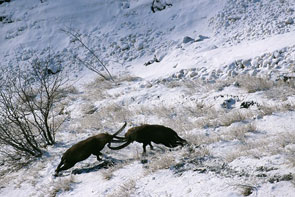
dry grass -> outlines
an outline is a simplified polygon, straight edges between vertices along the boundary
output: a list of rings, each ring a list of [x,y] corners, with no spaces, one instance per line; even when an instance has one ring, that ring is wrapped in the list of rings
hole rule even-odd
[[[70,95],[75,95],[79,94],[79,92],[77,88],[75,86],[71,85],[69,86],[63,87],[59,90],[58,95],[61,97],[59,98],[64,98]]]
[[[108,194],[107,197],[119,197],[117,196],[124,197],[128,197],[132,195],[132,193],[135,189],[136,184],[136,180],[132,179],[128,179],[130,180],[124,181],[125,182],[121,185],[119,185],[118,189],[113,192],[112,194]]]
[[[183,79],[185,80],[175,80],[162,82],[166,87],[171,88],[176,88],[181,87],[186,94],[188,95],[192,95],[199,92],[207,92],[211,88],[207,89],[208,87],[209,86],[205,85],[203,81],[199,80]]]
[[[259,107],[260,110],[259,115],[265,116],[267,115],[271,115],[276,112],[280,112],[293,111],[295,108],[295,104],[293,102],[287,101],[285,102],[278,103],[272,104],[261,104]]]
[[[285,156],[287,156],[287,160],[289,165],[294,168],[295,166],[295,153],[293,152],[291,153],[289,153]]]
[[[104,179],[109,180],[113,177],[113,173],[118,170],[122,168],[123,167],[128,164],[128,162],[124,162],[124,163],[117,164],[113,166],[110,166],[106,169],[102,171],[101,172]]]
[[[101,107],[98,109],[93,113],[89,115],[86,115],[79,120],[80,124],[80,127],[85,129],[96,128],[101,128],[110,127],[110,125],[119,124],[123,123],[124,121],[128,121],[133,115],[133,113],[127,108],[114,103],[108,103],[108,105],[106,106]]]
[[[240,190],[240,193],[244,196],[249,196],[255,192],[257,196],[257,187],[255,186],[243,184],[239,184],[235,186]]]
[[[292,132],[285,132],[277,134],[277,135],[266,138],[262,136],[263,137],[252,139],[254,138],[247,139],[243,138],[243,143],[236,147],[234,151],[224,157],[227,162],[230,162],[240,157],[245,156],[249,157],[260,158],[265,156],[278,155],[276,154],[285,155],[286,160],[288,160],[290,164],[294,164],[293,154],[290,150],[285,148],[288,145],[293,145],[295,140],[295,134]]]
[[[116,85],[110,81],[107,81],[102,78],[99,77],[94,80],[94,81],[90,83],[85,86],[86,91],[85,92],[82,96],[86,101],[95,102],[93,101],[103,100],[110,97],[106,90],[110,90],[111,89]]]
[[[200,126],[200,128],[204,128],[213,127],[213,128],[225,126],[229,126],[234,123],[236,122],[240,122],[251,118],[255,115],[255,112],[248,110],[235,109],[228,112],[224,110],[216,111],[218,110],[212,110],[210,111],[208,110],[206,115],[203,117],[199,119],[198,119],[196,124]]]
[[[274,82],[270,80],[266,77],[256,77],[248,75],[239,75],[236,77],[226,79],[228,80],[219,81],[215,85],[217,89],[221,89],[226,86],[228,86],[232,84],[236,84],[237,86],[242,88],[246,90],[249,93],[253,93],[259,91],[264,91],[269,89],[273,87],[275,84]]]
[[[255,132],[257,129],[254,123],[250,123],[248,124],[240,125],[236,125],[229,128],[226,128],[222,135],[221,136],[222,140],[230,141],[233,140],[237,139],[241,141],[242,142],[246,142],[246,137],[247,133],[251,132]]]
[[[50,197],[54,197],[57,196],[58,193],[63,192],[69,191],[71,188],[71,184],[74,184],[75,182],[74,177],[75,176],[71,175],[70,176],[66,178],[64,177],[57,180],[59,181],[54,182],[53,186],[52,187],[49,195]]]
[[[252,93],[254,92],[267,90],[273,87],[274,86],[274,82],[266,78],[252,77],[248,75],[244,76],[239,76],[238,80],[237,81],[240,85],[240,86],[248,91],[248,93]]]
[[[155,106],[142,106],[134,110],[134,114],[140,114],[146,117],[156,117],[161,121],[157,124],[162,124],[172,128],[180,134],[185,134],[186,131],[192,130],[196,128],[203,128],[205,124],[202,117],[206,115],[211,114],[212,116],[216,114],[216,110],[210,106],[207,106],[202,103],[198,103],[191,105],[181,105],[181,108],[174,105],[172,106],[163,105],[163,104]],[[149,122],[149,118],[145,118],[145,122]]]
[[[121,76],[117,76],[113,79],[117,82],[115,83],[130,82],[134,82],[141,81],[142,79],[142,78],[134,76],[128,73],[129,74],[126,74]]]
[[[196,146],[203,145],[207,145],[220,141],[222,139],[220,135],[220,134],[213,132],[215,133],[211,132],[209,136],[204,134],[200,134],[196,133],[192,134],[187,134],[186,137],[187,141],[191,144]]]
[[[95,112],[97,109],[97,107],[91,103],[84,103],[86,104],[82,104],[81,108],[81,112],[86,115],[89,115],[95,113]]]
[[[157,171],[163,169],[169,169],[171,166],[176,164],[177,163],[175,159],[175,155],[172,153],[165,152],[165,153],[160,155],[160,156],[152,158],[151,161],[148,166],[147,170],[147,174],[149,174]]]
[[[276,86],[264,92],[264,93],[268,99],[272,99],[280,101],[285,101],[289,98],[288,97],[295,95],[295,88],[285,83],[278,83]]]

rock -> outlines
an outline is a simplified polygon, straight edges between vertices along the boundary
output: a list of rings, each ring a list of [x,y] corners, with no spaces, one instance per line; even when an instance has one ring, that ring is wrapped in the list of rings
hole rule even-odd
[[[222,107],[228,109],[232,109],[233,105],[237,102],[232,98],[225,100],[221,105]]]
[[[136,43],[136,48],[137,50],[141,50],[145,47],[144,46],[143,42],[140,42]]]
[[[273,57],[276,58],[280,57],[280,53],[277,51],[276,50],[273,54]]]
[[[258,68],[258,59],[254,58],[253,60],[252,58],[251,64],[252,68]]]
[[[184,74],[180,72],[176,74],[176,78],[180,79],[184,78]]]
[[[199,42],[204,40],[207,39],[209,39],[209,37],[201,35],[199,35],[199,38],[194,41]],[[215,45],[215,47],[216,47],[216,46]]]
[[[4,3],[5,2],[10,2],[10,0],[0,0],[0,4]]]
[[[193,78],[194,77],[198,75],[198,73],[194,71],[192,71],[189,73],[189,77]]]
[[[294,9],[293,8],[289,8],[288,7],[287,12],[292,13],[294,12]]]
[[[233,84],[233,86],[237,87],[241,87],[240,86],[239,82],[235,81]]]
[[[294,23],[294,22],[293,18],[289,18],[284,22],[288,25],[290,25]]]
[[[229,15],[228,20],[234,22],[241,19],[241,17],[239,16],[230,16]]]
[[[236,71],[232,70],[231,70],[228,72],[228,76],[234,77],[237,76],[238,73]]]
[[[131,47],[127,44],[123,44],[125,45],[122,45],[121,49],[124,51],[125,50],[129,50],[130,48]]]
[[[257,104],[253,101],[245,101],[241,103],[240,108],[244,108],[248,109],[249,107],[255,105],[253,104]]]
[[[12,17],[6,16],[0,16],[0,22],[7,23],[12,23],[13,22],[11,18]],[[1,2],[1,1],[0,0],[0,2]]]
[[[245,59],[247,60],[242,60],[241,64],[242,62],[242,66],[243,64],[245,67],[249,67],[251,64],[251,59]]]
[[[266,58],[263,62],[263,67],[267,67],[271,62],[271,60],[267,59]]]
[[[130,6],[129,2],[127,2],[123,4],[122,7],[123,9],[127,9],[131,7]]]
[[[196,41],[192,38],[188,36],[185,36],[183,39],[183,43],[186,44],[187,43],[194,42]]]

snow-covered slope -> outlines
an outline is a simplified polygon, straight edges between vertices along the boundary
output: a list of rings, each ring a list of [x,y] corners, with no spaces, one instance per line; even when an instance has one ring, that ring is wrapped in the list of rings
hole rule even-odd
[[[21,167],[14,165],[6,158],[1,158],[0,169],[0,196],[176,196],[293,196],[295,192],[294,181],[295,122],[294,103],[295,86],[294,82],[295,62],[295,2],[291,0],[166,0],[159,1],[167,7],[162,11],[151,12],[152,0],[46,0],[42,3],[35,0],[15,0],[0,5],[0,67],[14,68],[16,64],[26,63],[37,57],[47,56],[48,50],[61,64],[75,83],[72,91],[68,91],[57,108],[63,108],[61,116],[69,116],[56,136],[57,144],[48,148],[43,157]],[[155,145],[155,150],[149,150],[146,156],[141,155],[142,144],[135,142],[120,151],[113,151],[105,147],[103,151],[105,161],[96,161],[96,157],[92,156],[86,160],[78,163],[59,177],[53,177],[54,171],[59,162],[63,152],[77,142],[97,133],[106,132],[113,133],[124,121],[128,122],[128,128],[145,123],[152,124],[162,124],[172,128],[191,145],[170,150],[162,145]],[[106,65],[115,78],[116,83],[104,81],[77,60],[92,61],[93,56],[74,39],[62,30],[78,33],[83,41]]]

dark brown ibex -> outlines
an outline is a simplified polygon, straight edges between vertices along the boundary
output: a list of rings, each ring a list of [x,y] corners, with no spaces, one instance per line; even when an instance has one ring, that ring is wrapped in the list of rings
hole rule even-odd
[[[100,151],[104,148],[105,144],[112,142],[124,142],[121,140],[114,140],[113,138],[117,136],[126,126],[127,124],[126,121],[122,128],[112,135],[105,133],[99,134],[88,138],[75,144],[64,153],[58,166],[56,170],[54,171],[56,172],[55,176],[57,176],[60,171],[65,170],[66,170],[72,167],[78,162],[82,161],[86,159],[92,154],[97,156],[97,160],[101,160],[100,159],[99,155],[101,155]]]
[[[153,148],[151,142],[153,142],[157,144],[162,144],[168,147],[175,147],[179,145],[184,146],[182,145],[187,144],[187,141],[179,137],[175,131],[170,128],[160,125],[150,125],[146,124],[140,126],[129,129],[125,135],[125,138],[116,136],[115,138],[120,139],[125,141],[127,142],[122,145],[117,147],[111,147],[111,143],[108,144],[108,147],[113,150],[118,150],[123,148],[127,146],[134,141],[138,142],[143,143],[143,153],[146,153],[146,147],[148,144],[152,150]]]

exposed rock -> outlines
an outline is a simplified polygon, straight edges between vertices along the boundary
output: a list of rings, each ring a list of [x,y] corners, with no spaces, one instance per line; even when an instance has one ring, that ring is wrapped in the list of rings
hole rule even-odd
[[[229,16],[228,19],[229,21],[234,22],[241,19],[241,17],[237,16]]]
[[[11,18],[12,17],[6,16],[0,16],[0,22],[7,23],[12,23],[13,22]]]
[[[154,63],[155,62],[160,62],[160,61],[156,56],[155,54],[153,59],[148,61],[149,62],[144,63],[145,66],[147,66]]]
[[[294,22],[293,18],[289,18],[284,22],[288,25],[290,25],[294,23]]]
[[[222,107],[228,109],[232,109],[233,105],[237,102],[232,98],[225,100],[221,105]]]
[[[202,41],[206,39],[209,39],[209,37],[201,35],[197,36],[200,37],[194,41],[198,42]]]
[[[0,4],[4,3],[5,2],[10,2],[10,0],[0,0]]]
[[[249,107],[255,105],[253,104],[257,104],[253,101],[246,101],[241,103],[240,108],[244,108],[248,109]]]
[[[160,0],[153,0],[153,2],[151,8],[152,12],[155,13],[156,11],[160,11],[165,9],[167,5],[169,7],[170,7],[173,5],[164,1],[163,2]]]
[[[195,39],[192,38],[188,36],[185,36],[183,39],[183,43],[186,44],[186,43],[195,42]]]

